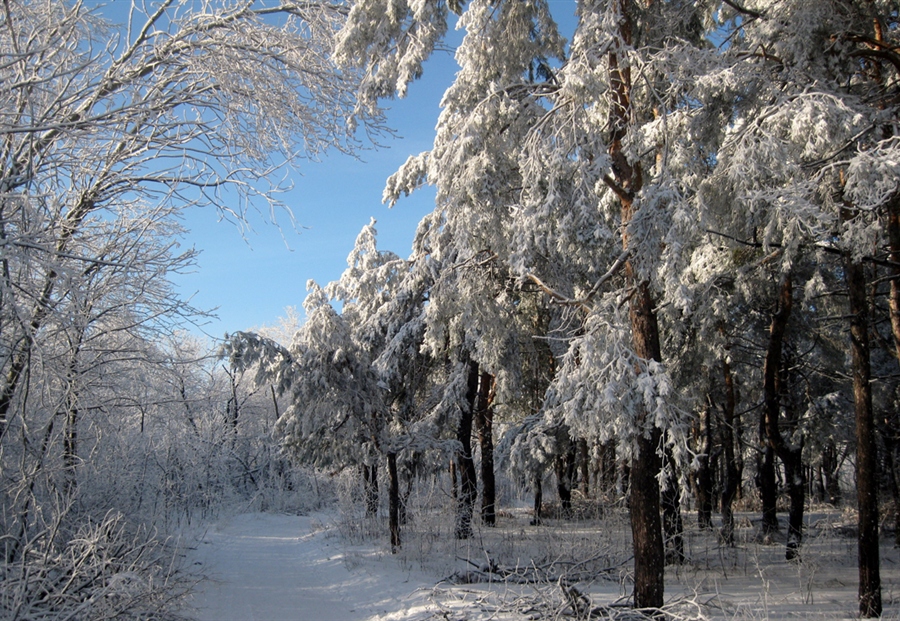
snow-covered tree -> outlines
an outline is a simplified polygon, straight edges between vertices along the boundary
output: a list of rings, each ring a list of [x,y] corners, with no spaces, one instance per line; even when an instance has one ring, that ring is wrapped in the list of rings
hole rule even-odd
[[[135,385],[117,385],[109,375],[129,361],[137,367],[159,363],[160,354],[151,344],[198,314],[178,297],[168,281],[172,274],[191,265],[193,250],[179,250],[180,217],[188,207],[209,207],[240,223],[250,209],[276,214],[285,171],[302,157],[315,157],[331,147],[350,151],[358,145],[353,124],[378,132],[381,116],[374,108],[354,112],[361,75],[335,66],[331,57],[336,32],[346,13],[334,4],[310,2],[163,2],[130,4],[127,24],[112,24],[85,3],[51,0],[40,3],[10,0],[0,15],[0,300],[0,500],[6,561],[27,564],[34,558],[59,554],[90,512],[70,511],[79,496],[85,459],[97,454],[96,437],[114,442],[114,415],[123,399],[136,395]],[[34,537],[35,532],[57,532],[53,538]],[[23,548],[39,542],[45,552]]]
[[[431,278],[427,259],[414,266],[389,251],[378,251],[374,221],[362,229],[341,278],[322,289],[311,280],[304,307],[307,317],[288,348],[252,333],[235,333],[228,338],[222,352],[236,369],[253,370],[258,385],[271,384],[288,396],[289,405],[276,424],[275,432],[283,447],[298,461],[319,466],[342,467],[355,464],[370,468],[367,481],[374,484],[374,467],[381,456],[387,458],[391,539],[394,549],[400,545],[398,455],[411,455],[440,447],[442,426],[434,417],[443,415],[442,409],[427,407],[431,364],[429,357],[420,349],[424,335],[423,311]]]
[[[881,614],[877,543],[877,516],[875,435],[870,378],[869,333],[871,329],[865,264],[880,260],[878,248],[891,245],[887,231],[898,191],[894,161],[897,153],[896,92],[899,77],[896,50],[898,17],[896,4],[888,2],[753,2],[731,5],[723,16],[731,19],[735,30],[716,73],[739,96],[717,157],[717,174],[706,183],[708,202],[738,201],[733,236],[757,242],[775,253],[786,283],[800,255],[813,245],[844,257],[841,268],[849,295],[853,390],[856,407],[857,483],[860,526],[860,613],[865,616]]]
[[[545,400],[547,420],[564,422],[575,434],[601,441],[614,438],[623,459],[631,459],[637,606],[660,606],[663,595],[658,476],[688,461],[685,412],[708,413],[711,377],[688,377],[685,367],[720,369],[728,388],[721,397],[729,424],[735,430],[734,364],[750,371],[742,384],[766,406],[763,447],[783,460],[798,508],[802,481],[801,449],[808,433],[846,388],[824,380],[833,334],[811,328],[807,320],[835,306],[815,299],[840,274],[851,292],[852,352],[856,396],[861,537],[861,612],[874,615],[880,608],[874,533],[874,456],[865,265],[887,267],[893,308],[900,307],[894,260],[900,253],[896,168],[897,8],[891,2],[749,2],[587,0],[577,3],[578,24],[566,59],[545,3],[494,1],[452,5],[467,33],[457,55],[462,69],[446,95],[433,150],[411,158],[388,183],[385,196],[390,201],[426,182],[438,187],[438,206],[420,227],[423,251],[441,266],[428,300],[428,347],[465,346],[465,355],[497,374],[501,391],[504,362],[486,349],[512,330],[521,285],[535,286],[569,313],[574,326]],[[372,75],[388,76],[373,97],[402,93],[443,30],[444,13],[399,3],[399,13],[377,14],[378,0],[359,0],[358,20],[346,33]],[[802,379],[809,395],[796,400],[785,387],[785,369],[817,376]],[[767,354],[754,353],[736,338],[746,326]],[[803,361],[785,365],[785,354],[807,343]],[[792,511],[791,544],[799,546],[798,511]],[[409,44],[418,27],[431,33],[418,48]],[[727,488],[734,494],[736,468],[731,468]],[[498,279],[465,277],[480,270]],[[464,364],[454,385],[462,392]],[[403,57],[414,70],[397,71]],[[840,267],[824,257],[844,257]],[[877,256],[885,245],[894,254]]]

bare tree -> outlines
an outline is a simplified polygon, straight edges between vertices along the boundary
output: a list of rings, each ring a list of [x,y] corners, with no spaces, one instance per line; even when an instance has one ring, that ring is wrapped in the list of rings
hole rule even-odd
[[[286,171],[303,157],[319,157],[328,147],[350,152],[382,129],[378,109],[355,110],[360,76],[351,70],[338,70],[331,61],[334,37],[346,17],[343,7],[325,2],[166,1],[131,4],[127,25],[114,25],[80,2],[6,0],[0,9],[0,471],[0,513],[4,518],[2,545],[7,562],[26,562],[23,548],[30,530],[47,528],[61,536],[78,528],[57,528],[73,503],[78,471],[87,453],[85,425],[125,397],[107,389],[110,371],[160,351],[147,345],[196,314],[171,288],[170,275],[191,265],[194,250],[178,250],[179,216],[188,208],[209,207],[240,225],[253,209],[274,220],[280,213],[279,192],[285,188]],[[64,548],[65,542],[40,539],[49,547]],[[41,493],[64,502],[38,502]]]

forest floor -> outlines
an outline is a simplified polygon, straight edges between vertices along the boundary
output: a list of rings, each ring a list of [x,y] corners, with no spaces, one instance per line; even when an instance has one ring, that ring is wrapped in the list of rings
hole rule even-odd
[[[626,608],[631,588],[630,530],[625,512],[611,512],[602,519],[548,520],[542,526],[532,526],[527,511],[503,512],[496,528],[476,528],[476,536],[466,542],[453,541],[451,520],[444,518],[420,519],[406,529],[404,546],[400,554],[390,555],[380,521],[340,517],[336,512],[306,515],[244,514],[225,519],[211,527],[188,556],[189,565],[203,578],[186,614],[200,621],[417,621],[429,619],[477,620],[604,618],[637,618]],[[783,532],[774,542],[760,540],[751,514],[738,516],[738,545],[723,548],[712,531],[701,531],[687,520],[685,544],[687,563],[666,569],[666,609],[672,619],[850,619],[856,617],[856,545],[853,513],[822,510],[808,513],[802,563],[784,562]],[[883,541],[881,562],[885,618],[900,619],[900,551]]]

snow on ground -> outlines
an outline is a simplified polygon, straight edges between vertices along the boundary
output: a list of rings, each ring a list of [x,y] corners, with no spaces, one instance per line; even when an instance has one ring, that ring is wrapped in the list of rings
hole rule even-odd
[[[191,605],[197,621],[348,621],[378,619],[397,611],[416,612],[424,595],[416,576],[383,559],[374,549],[356,551],[347,548],[335,534],[334,527],[326,515],[299,516],[252,513],[228,518],[211,528],[188,557],[194,568],[209,579],[201,583]]]
[[[389,555],[378,523],[367,533],[347,534],[358,525],[324,512],[310,516],[249,514],[226,518],[211,528],[188,557],[196,570],[206,576],[191,604],[197,621],[415,621],[452,618],[461,620],[554,619],[580,605],[610,619],[624,613],[630,591],[630,544],[626,517],[576,521],[551,520],[544,526],[529,526],[527,515],[505,514],[495,529],[482,529],[468,542],[454,542],[445,519],[423,520],[406,532],[406,545],[399,555]],[[803,563],[785,563],[783,545],[760,541],[748,514],[735,549],[720,546],[712,533],[688,527],[686,535],[687,564],[667,569],[666,592],[674,619],[848,619],[856,617],[856,542],[852,532],[852,517],[835,512],[808,516]],[[882,574],[886,618],[897,619],[900,581],[900,553],[883,539]]]

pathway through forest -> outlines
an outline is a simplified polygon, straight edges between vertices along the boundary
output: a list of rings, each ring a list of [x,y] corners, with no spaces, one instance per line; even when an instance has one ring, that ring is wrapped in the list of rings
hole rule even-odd
[[[529,566],[520,559],[563,559],[562,549],[588,559],[627,559],[627,522],[607,516],[607,522],[561,522],[529,527],[527,513],[505,515],[499,527],[482,532],[469,550],[449,540],[444,547],[426,546],[424,535],[417,550],[415,535],[409,534],[409,556],[387,554],[385,538],[371,538],[358,545],[339,535],[336,514],[296,515],[246,514],[224,519],[210,528],[188,557],[195,570],[209,579],[200,584],[186,614],[200,621],[420,621],[437,618],[491,618],[502,621],[524,618],[538,610],[550,616],[567,608],[556,580],[520,585],[503,582],[453,585],[438,578],[473,566],[466,558],[483,558],[482,546],[506,556],[503,566]],[[777,621],[792,619],[852,619],[856,610],[856,540],[852,535],[852,512],[808,512],[803,563],[785,563],[783,542],[770,546],[759,540],[749,514],[739,515],[739,546],[722,549],[711,532],[692,528],[686,532],[687,565],[669,568],[665,581],[670,613],[685,619],[745,619]],[[629,591],[628,568],[622,567],[623,574],[602,575],[578,587],[598,606],[621,606]],[[896,596],[900,579],[898,551],[884,538],[881,553],[883,589],[887,618],[900,620]]]
[[[210,529],[190,556],[190,562],[209,579],[200,585],[192,602],[193,614],[198,621],[338,621],[406,619],[423,609],[424,591],[419,589],[418,575],[402,572],[395,563],[384,563],[384,558],[370,549],[355,551],[346,547],[336,535],[328,516],[303,516],[260,514],[244,514],[224,520]]]

